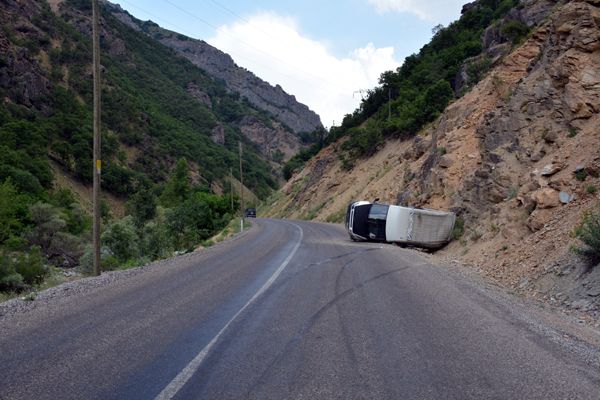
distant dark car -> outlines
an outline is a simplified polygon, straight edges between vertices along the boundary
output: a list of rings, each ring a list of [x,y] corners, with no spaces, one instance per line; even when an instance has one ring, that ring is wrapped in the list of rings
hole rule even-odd
[[[254,208],[246,208],[244,214],[246,218],[256,218],[256,209]]]

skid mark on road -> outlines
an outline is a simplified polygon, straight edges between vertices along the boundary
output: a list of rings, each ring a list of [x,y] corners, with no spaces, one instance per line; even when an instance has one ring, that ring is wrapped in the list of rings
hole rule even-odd
[[[340,301],[335,303],[337,313],[338,315],[342,339],[347,353],[351,361],[351,365],[358,376],[358,382],[365,382],[364,378],[361,374],[358,367],[358,358],[350,340],[350,330],[344,318]],[[346,269],[352,263],[345,263],[337,274],[335,284],[335,297],[340,296],[341,284],[341,279]]]
[[[374,248],[362,249],[357,251],[349,252],[345,253],[315,262],[299,267],[296,271],[286,276],[279,280],[273,287],[273,292],[279,289],[288,282],[299,275],[308,271],[313,268],[322,266],[333,262],[340,259],[347,257],[359,255],[364,253],[378,250],[383,249],[380,247],[378,248]]]
[[[246,394],[246,398],[249,398],[254,391],[259,387],[264,384],[265,379],[268,375],[300,341],[314,326],[323,315],[340,301],[346,297],[363,288],[363,287],[392,274],[401,272],[411,268],[410,265],[406,267],[398,268],[375,276],[360,283],[340,293],[335,295],[333,299],[328,302],[315,312],[286,344],[273,360],[269,363],[263,372],[251,387]],[[345,263],[341,268],[344,269],[355,261],[355,258]]]

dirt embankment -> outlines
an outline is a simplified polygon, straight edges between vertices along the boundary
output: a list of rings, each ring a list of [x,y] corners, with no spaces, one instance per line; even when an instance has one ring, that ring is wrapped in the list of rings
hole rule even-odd
[[[266,208],[274,216],[340,222],[350,200],[381,198],[382,202],[456,211],[465,222],[465,234],[434,257],[441,261],[455,260],[472,267],[502,285],[538,298],[600,315],[600,270],[585,274],[581,262],[568,249],[577,242],[571,232],[580,222],[582,214],[598,203],[600,198],[600,130],[600,2],[596,0],[570,2],[556,9],[539,28],[532,32],[525,43],[497,62],[487,76],[468,93],[449,106],[438,120],[410,141],[389,141],[371,158],[359,161],[351,171],[343,171],[339,156],[339,143],[332,144],[308,163],[304,170],[292,178]]]

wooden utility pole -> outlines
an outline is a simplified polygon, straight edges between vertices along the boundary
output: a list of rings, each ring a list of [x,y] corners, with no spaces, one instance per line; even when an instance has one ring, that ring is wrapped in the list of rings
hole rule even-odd
[[[242,144],[240,140],[239,145],[239,157],[240,179],[240,194],[241,202],[240,206],[241,210],[241,218],[240,222],[241,230],[242,232],[244,228],[244,205],[243,184],[243,179],[242,158]]]
[[[232,169],[230,166],[230,192],[231,208],[232,212],[234,210],[233,193],[233,178]]]
[[[99,33],[99,10],[97,0],[92,0],[93,10],[93,106],[94,110],[93,115],[93,170],[93,250],[94,254],[93,261],[93,271],[94,275],[100,275],[101,270],[100,245],[100,226],[101,222],[100,209],[100,185],[101,163],[101,157],[100,153],[101,145],[100,117],[101,111],[100,94],[101,90],[100,75],[100,56]]]
[[[388,122],[391,118],[391,88],[388,88]]]

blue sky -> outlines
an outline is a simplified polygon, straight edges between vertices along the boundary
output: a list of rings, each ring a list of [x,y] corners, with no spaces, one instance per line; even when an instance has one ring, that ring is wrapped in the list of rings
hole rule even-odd
[[[399,66],[405,57],[417,51],[430,40],[432,27],[440,23],[446,25],[460,16],[460,9],[465,0],[313,0],[291,1],[259,0],[116,0],[115,2],[139,19],[153,21],[164,27],[207,42],[230,54],[237,64],[248,69],[273,85],[279,84],[289,93],[318,113],[326,126],[340,123],[344,115],[352,112],[358,105],[361,97],[358,91],[374,87],[381,73]]]

